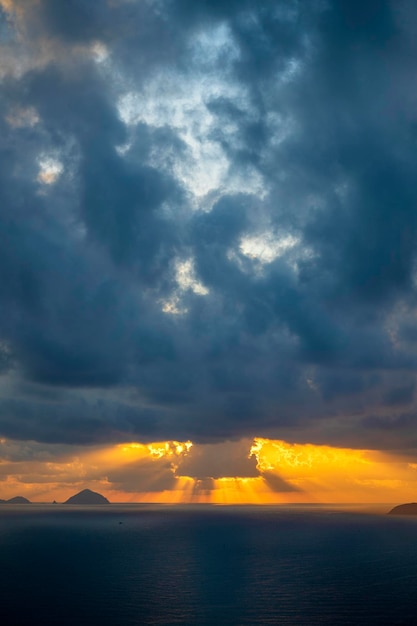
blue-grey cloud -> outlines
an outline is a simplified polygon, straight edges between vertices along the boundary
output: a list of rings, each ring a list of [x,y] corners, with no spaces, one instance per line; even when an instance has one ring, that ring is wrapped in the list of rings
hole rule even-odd
[[[390,447],[389,430],[393,448],[409,447],[409,416],[415,412],[417,207],[415,147],[417,121],[413,88],[416,52],[411,5],[406,2],[277,2],[256,6],[251,2],[126,1],[93,3],[83,0],[16,2],[1,14],[0,185],[0,436],[61,444],[176,438],[212,442],[257,435],[370,447]]]

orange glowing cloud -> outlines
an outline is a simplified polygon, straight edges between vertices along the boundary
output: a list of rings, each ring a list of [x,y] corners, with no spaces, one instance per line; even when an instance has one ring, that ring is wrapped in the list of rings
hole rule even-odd
[[[318,446],[310,444],[290,444],[286,442],[263,439],[256,439],[250,452],[257,457],[258,468],[264,475],[269,472],[277,473],[292,485],[299,488],[304,495],[305,501],[328,502],[393,502],[406,499],[415,498],[415,483],[417,476],[415,465],[393,455],[375,451],[338,448],[327,446]]]
[[[78,490],[87,487],[101,492],[113,502],[142,502],[235,504],[316,503],[393,503],[415,499],[417,464],[386,453],[363,450],[344,449],[310,444],[292,444],[282,441],[257,438],[252,440],[211,444],[171,441],[148,443],[132,442],[103,447],[78,448],[75,454],[73,448],[0,440],[0,497],[6,499],[15,495],[23,495],[34,501],[64,500]]]

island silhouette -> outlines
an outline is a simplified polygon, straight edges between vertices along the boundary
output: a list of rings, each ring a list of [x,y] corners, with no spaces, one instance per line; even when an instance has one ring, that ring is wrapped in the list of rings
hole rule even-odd
[[[67,499],[63,504],[95,505],[102,504],[110,504],[109,500],[98,492],[95,492],[89,489],[85,489]],[[22,496],[16,496],[7,500],[3,499],[0,499],[0,504],[31,504],[31,501],[26,498]],[[54,499],[53,504],[58,504]]]
[[[0,498],[0,503],[5,504],[31,504],[31,502],[26,498],[22,496],[16,496],[7,500],[1,500]]]
[[[109,500],[102,495],[89,489],[85,489],[72,496],[63,503],[66,504],[91,505],[110,504]]]
[[[417,503],[413,502],[414,503],[407,503],[396,506],[387,513],[390,515],[417,515]]]

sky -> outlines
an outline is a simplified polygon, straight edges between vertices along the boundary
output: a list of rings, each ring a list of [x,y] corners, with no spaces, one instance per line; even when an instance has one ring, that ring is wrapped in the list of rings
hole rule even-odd
[[[246,0],[0,0],[0,499],[22,494],[36,501],[61,500],[88,486],[117,501],[249,503],[324,502],[395,502],[417,498],[417,416],[416,393],[417,345],[417,5],[411,0],[296,0],[253,2]]]

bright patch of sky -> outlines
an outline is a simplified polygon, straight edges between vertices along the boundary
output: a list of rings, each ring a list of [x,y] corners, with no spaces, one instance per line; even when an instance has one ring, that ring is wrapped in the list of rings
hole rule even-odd
[[[56,182],[59,177],[63,171],[63,167],[62,163],[58,161],[55,157],[43,155],[38,159],[39,171],[37,178],[38,182],[46,185],[50,185]]]
[[[245,256],[259,261],[264,264],[270,263],[276,258],[281,256],[298,244],[300,239],[288,234],[278,238],[274,234],[266,232],[267,233],[254,234],[246,236],[240,241],[240,250]]]
[[[98,41],[91,46],[91,54],[94,60],[98,63],[102,63],[108,59],[109,55],[109,50],[102,42]]]
[[[176,272],[176,280],[178,287],[171,296],[170,298],[162,302],[162,310],[166,313],[178,315],[187,313],[188,309],[181,305],[181,297],[188,291],[191,291],[195,294],[201,296],[205,296],[209,294],[209,290],[200,282],[196,276],[193,259],[187,259],[185,260],[177,260],[175,268]]]
[[[197,280],[195,273],[194,264],[192,259],[186,259],[188,260],[176,262],[176,279],[179,286],[183,291],[190,289],[194,293],[198,295],[206,295],[210,292],[202,283]]]
[[[124,123],[131,126],[141,123],[158,128],[169,126],[184,143],[188,150],[183,158],[177,158],[172,165],[175,174],[189,192],[199,200],[214,190],[220,189],[227,193],[243,191],[260,195],[264,193],[262,178],[253,168],[247,167],[243,175],[235,171],[231,171],[229,159],[215,134],[218,129],[218,117],[206,106],[211,102],[221,98],[232,102],[250,114],[250,106],[247,94],[244,87],[228,79],[227,66],[239,54],[228,29],[222,25],[212,31],[197,34],[191,44],[191,50],[197,70],[189,75],[182,75],[165,70],[158,74],[139,91],[129,91],[120,97],[118,103],[119,114]],[[222,136],[230,136],[236,133],[236,123],[222,125]],[[158,155],[152,165],[159,165]],[[123,146],[118,151],[123,154]]]
[[[278,258],[282,258],[288,267],[297,275],[299,271],[299,262],[314,259],[315,253],[313,249],[305,245],[300,237],[287,233],[279,233],[271,231],[258,231],[250,233],[241,238],[238,248],[228,250],[227,256],[229,260],[236,264],[242,272],[261,277],[264,273],[265,267]]]

